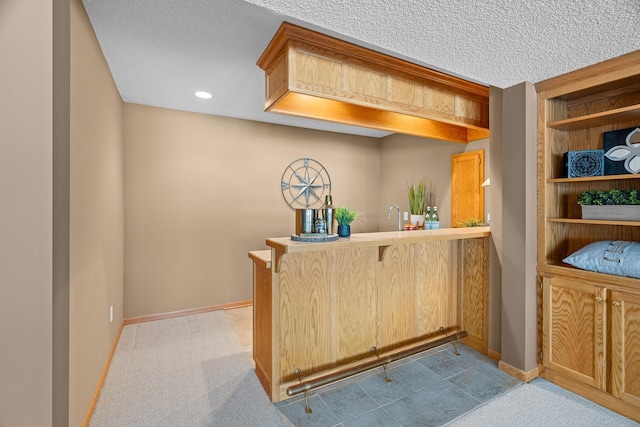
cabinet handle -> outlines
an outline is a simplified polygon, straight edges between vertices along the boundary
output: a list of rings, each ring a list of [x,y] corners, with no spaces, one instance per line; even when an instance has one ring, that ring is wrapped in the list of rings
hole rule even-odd
[[[603,299],[602,298],[598,296],[598,297],[595,298],[596,302],[601,303],[602,303]]]
[[[621,305],[619,302],[615,301],[611,304],[613,304],[613,306],[618,307]]]

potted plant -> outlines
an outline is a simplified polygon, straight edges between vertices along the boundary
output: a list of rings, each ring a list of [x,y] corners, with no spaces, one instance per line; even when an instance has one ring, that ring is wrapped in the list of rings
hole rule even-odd
[[[425,198],[426,182],[424,178],[422,178],[417,182],[414,180],[408,183],[408,192],[411,220],[411,224],[421,227],[424,225],[424,210]]]
[[[482,227],[487,225],[480,219],[476,218],[471,218],[465,221],[461,221],[460,224],[465,227]]]
[[[347,207],[336,207],[334,213],[334,217],[338,225],[338,233],[339,237],[349,237],[351,233],[350,230],[350,224],[359,216],[358,212]]]
[[[578,202],[582,209],[582,219],[608,220],[629,221],[640,221],[640,191],[634,189],[626,190],[613,189],[608,191],[596,190],[590,190],[582,192],[579,197]]]

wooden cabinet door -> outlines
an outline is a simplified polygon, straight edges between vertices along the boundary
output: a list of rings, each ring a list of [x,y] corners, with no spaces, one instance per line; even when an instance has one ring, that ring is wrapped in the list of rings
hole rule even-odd
[[[612,292],[611,304],[612,338],[612,395],[640,408],[640,293],[622,292]]]
[[[451,227],[460,227],[462,221],[467,221],[471,219],[478,219],[484,222],[484,189],[482,186],[484,179],[484,150],[478,150],[476,151],[466,152],[452,155],[451,196],[452,203],[451,222]]]
[[[605,390],[606,354],[605,337],[606,325],[606,288],[582,282],[557,278],[545,278],[543,293],[543,358],[545,367],[599,389]]]

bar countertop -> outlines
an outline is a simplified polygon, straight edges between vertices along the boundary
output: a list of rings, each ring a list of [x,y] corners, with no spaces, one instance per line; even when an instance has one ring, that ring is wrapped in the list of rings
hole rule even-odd
[[[489,226],[483,227],[446,228],[434,230],[391,231],[353,234],[347,238],[341,238],[337,241],[325,242],[306,242],[294,241],[289,237],[267,238],[266,245],[281,253],[286,253],[329,250],[353,247],[378,246],[387,246],[395,244],[400,244],[420,242],[431,240],[455,240],[486,237],[490,235]]]

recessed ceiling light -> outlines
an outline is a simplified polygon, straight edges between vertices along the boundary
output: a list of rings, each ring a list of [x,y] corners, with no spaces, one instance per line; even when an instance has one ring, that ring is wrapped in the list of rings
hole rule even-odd
[[[207,92],[201,91],[199,91],[195,93],[196,96],[203,99],[208,99],[212,98],[212,94]]]

